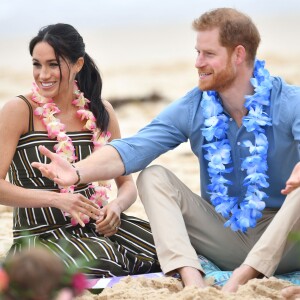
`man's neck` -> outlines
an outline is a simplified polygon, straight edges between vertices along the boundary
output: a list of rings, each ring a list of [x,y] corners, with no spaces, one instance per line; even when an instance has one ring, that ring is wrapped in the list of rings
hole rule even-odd
[[[248,74],[244,74],[237,77],[235,81],[230,87],[223,91],[219,92],[219,95],[222,100],[223,106],[226,112],[235,120],[239,127],[240,127],[242,123],[242,119],[248,112],[244,105],[245,101],[245,95],[252,95],[254,91],[252,86],[250,82],[250,78],[252,77],[252,69],[251,72],[249,70]]]

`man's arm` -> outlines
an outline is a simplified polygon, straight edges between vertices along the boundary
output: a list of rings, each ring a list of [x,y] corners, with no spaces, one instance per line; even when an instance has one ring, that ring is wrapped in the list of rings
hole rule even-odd
[[[32,166],[39,169],[44,176],[52,180],[60,186],[69,186],[77,183],[86,183],[101,180],[107,180],[115,178],[124,174],[125,170],[122,160],[117,150],[113,146],[106,145],[93,153],[85,159],[75,164],[71,164],[57,154],[50,151],[45,146],[39,146],[39,151],[51,160],[51,164],[45,164],[36,162],[32,162]]]
[[[190,129],[190,121],[193,116],[190,115],[191,110],[194,111],[193,105],[199,100],[199,89],[192,91],[182,98],[167,107],[149,124],[143,128],[134,136],[123,139],[112,140],[111,145],[106,145],[93,153],[88,157],[73,165],[74,167],[69,163],[44,147],[39,147],[40,152],[51,160],[51,164],[46,164],[35,162],[31,166],[38,168],[42,174],[61,186],[69,186],[75,184],[79,178],[81,183],[86,183],[95,181],[112,179],[125,174],[129,174],[143,169],[159,156],[164,153],[175,148],[180,144],[188,140]]]

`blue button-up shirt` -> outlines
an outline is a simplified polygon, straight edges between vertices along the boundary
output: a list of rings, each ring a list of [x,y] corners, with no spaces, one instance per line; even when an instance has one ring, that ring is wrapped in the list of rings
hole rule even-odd
[[[132,137],[112,141],[111,145],[117,149],[124,163],[126,175],[143,169],[156,158],[166,152],[189,140],[193,153],[199,158],[200,170],[201,197],[209,201],[209,195],[207,191],[207,186],[210,182],[207,167],[208,162],[204,157],[205,152],[202,147],[205,141],[201,128],[204,128],[204,119],[201,106],[202,93],[197,87],[183,97],[168,106],[149,124]],[[268,153],[268,169],[267,173],[270,186],[264,190],[268,194],[269,198],[265,200],[267,207],[280,207],[285,197],[281,192],[295,165],[299,161],[300,121],[300,88],[286,84],[280,77],[274,77],[270,100],[271,104],[266,110],[272,121],[272,125],[265,128],[269,144]],[[246,140],[254,141],[253,133],[247,132],[244,126],[239,127],[230,117],[227,135],[230,142],[233,171],[229,174],[225,174],[225,177],[233,182],[229,187],[229,196],[237,196],[241,202],[245,196],[246,188],[243,184],[246,173],[241,167],[241,163],[245,157],[249,156],[249,149],[241,144]]]

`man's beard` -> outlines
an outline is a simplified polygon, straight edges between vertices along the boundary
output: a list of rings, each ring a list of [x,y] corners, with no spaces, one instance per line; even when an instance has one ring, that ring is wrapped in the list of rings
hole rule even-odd
[[[200,90],[204,91],[213,90],[219,92],[221,92],[230,86],[235,79],[235,73],[232,65],[228,59],[225,69],[216,73],[211,73],[213,74],[209,76],[212,77],[208,80],[199,80],[199,85]]]

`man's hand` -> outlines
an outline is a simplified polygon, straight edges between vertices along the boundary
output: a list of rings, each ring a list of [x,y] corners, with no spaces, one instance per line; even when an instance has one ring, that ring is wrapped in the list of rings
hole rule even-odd
[[[281,190],[281,193],[286,195],[288,194],[297,188],[300,187],[300,163],[297,163],[294,168],[288,180],[287,180],[285,188]]]
[[[45,164],[37,162],[33,162],[31,165],[35,168],[39,169],[42,175],[52,180],[61,187],[65,187],[73,185],[78,179],[76,171],[69,162],[64,159],[57,154],[48,150],[45,146],[39,146],[40,153],[47,157],[51,160],[51,163]]]

